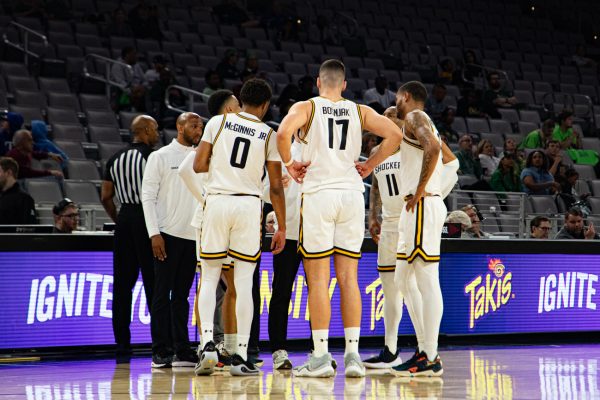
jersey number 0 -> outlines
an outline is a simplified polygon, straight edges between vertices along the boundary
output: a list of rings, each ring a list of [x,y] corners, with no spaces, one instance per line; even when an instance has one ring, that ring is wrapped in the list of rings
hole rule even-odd
[[[250,139],[239,137],[237,137],[234,142],[231,156],[230,161],[231,166],[242,169],[245,167],[247,160],[251,143]],[[241,155],[237,154],[240,152],[240,147],[242,147],[241,151]]]

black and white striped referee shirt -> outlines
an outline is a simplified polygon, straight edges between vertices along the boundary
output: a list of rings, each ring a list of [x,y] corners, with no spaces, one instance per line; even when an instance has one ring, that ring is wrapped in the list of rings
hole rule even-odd
[[[114,186],[116,195],[121,204],[134,204],[141,205],[141,195],[143,175],[147,160],[152,150],[149,146],[144,143],[133,143],[130,147],[119,151],[112,156],[107,162],[104,176],[104,180],[112,182]]]

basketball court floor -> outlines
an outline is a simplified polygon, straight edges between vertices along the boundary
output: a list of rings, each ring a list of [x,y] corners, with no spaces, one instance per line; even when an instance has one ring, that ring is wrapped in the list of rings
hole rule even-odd
[[[153,399],[421,399],[600,399],[600,391],[598,387],[600,351],[600,345],[557,345],[552,346],[479,347],[473,348],[443,348],[440,353],[446,370],[442,378],[409,379],[396,377],[384,371],[369,371],[366,378],[345,378],[343,372],[343,352],[336,351],[332,353],[340,366],[335,378],[294,378],[288,372],[273,372],[270,354],[262,353],[265,362],[260,377],[232,377],[225,371],[206,377],[196,377],[191,368],[151,370],[149,356],[135,356],[128,362],[117,364],[114,359],[67,360],[53,361],[18,359],[0,362],[0,399],[7,399]],[[290,356],[296,366],[305,360],[306,354],[295,352]],[[400,354],[405,360],[411,356],[408,348]],[[362,349],[363,357],[377,352]]]

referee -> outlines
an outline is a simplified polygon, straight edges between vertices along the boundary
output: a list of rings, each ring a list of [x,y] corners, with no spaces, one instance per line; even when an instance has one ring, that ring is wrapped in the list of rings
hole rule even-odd
[[[101,189],[101,201],[107,213],[115,223],[113,265],[114,271],[112,321],[118,356],[127,356],[131,354],[131,336],[129,328],[132,310],[132,291],[138,278],[140,266],[148,308],[152,304],[154,277],[151,243],[146,229],[141,201],[142,180],[147,160],[159,138],[157,122],[151,116],[141,115],[135,118],[131,124],[132,142],[131,146],[116,153],[107,162]],[[114,198],[115,194],[121,206],[118,216]]]

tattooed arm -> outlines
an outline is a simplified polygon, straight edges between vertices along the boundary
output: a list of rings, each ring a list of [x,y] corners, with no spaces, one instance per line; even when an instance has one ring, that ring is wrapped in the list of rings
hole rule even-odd
[[[372,185],[370,191],[370,207],[371,207],[368,220],[368,226],[371,236],[377,245],[379,240],[379,235],[381,231],[381,225],[379,221],[379,217],[382,211],[382,203],[379,188],[378,182],[376,178],[374,173],[372,173]],[[374,154],[377,150],[377,146],[371,150],[371,154]]]
[[[407,211],[412,211],[421,198],[425,196],[425,189],[428,182],[435,169],[441,149],[440,142],[436,141],[428,119],[424,113],[419,111],[408,113],[405,124],[407,134],[417,139],[423,148],[423,156],[422,167],[416,192],[407,202],[406,207]]]

